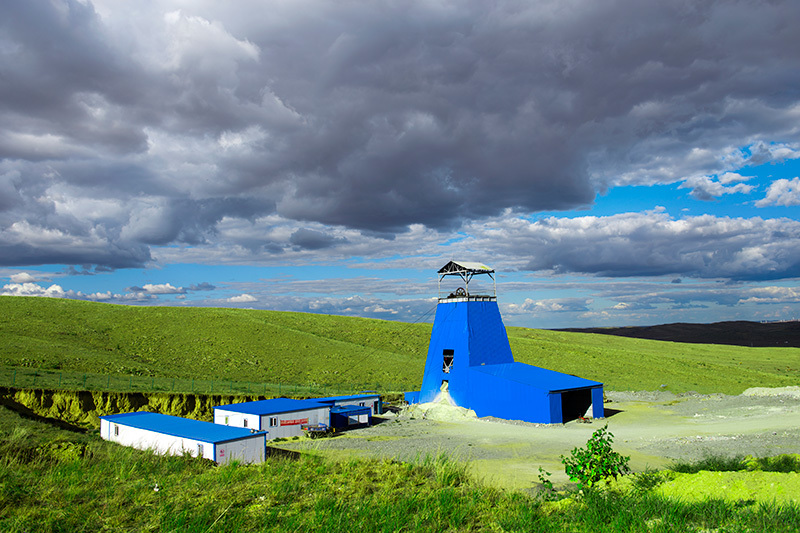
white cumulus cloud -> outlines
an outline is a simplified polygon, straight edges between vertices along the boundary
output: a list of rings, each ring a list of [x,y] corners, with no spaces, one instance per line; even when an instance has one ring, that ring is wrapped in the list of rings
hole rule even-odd
[[[185,293],[185,289],[182,287],[177,288],[168,283],[165,284],[146,284],[142,287],[146,290],[145,291],[151,294],[181,294]]]
[[[227,299],[226,301],[230,303],[247,303],[256,302],[257,298],[249,294],[240,294],[242,295],[235,296]]]
[[[18,284],[35,282],[36,278],[30,274],[26,272],[19,273],[10,275],[10,281]]]
[[[1,294],[5,295],[20,296],[31,296],[48,297],[63,298],[77,295],[72,291],[64,291],[60,285],[54,284],[46,288],[34,283],[11,283],[4,286]]]
[[[789,207],[800,205],[800,178],[796,177],[791,180],[785,179],[780,179],[773,182],[770,186],[764,199],[757,201],[755,206],[764,207],[772,205]]]

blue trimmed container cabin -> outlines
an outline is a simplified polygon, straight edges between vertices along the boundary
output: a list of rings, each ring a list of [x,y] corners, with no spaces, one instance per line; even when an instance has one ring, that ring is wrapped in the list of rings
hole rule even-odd
[[[295,437],[303,434],[302,425],[330,424],[330,404],[318,402],[314,399],[304,400],[284,398],[262,400],[225,405],[214,406],[214,423],[223,426],[231,426],[261,430],[267,430],[269,434],[268,439]]]
[[[106,440],[139,449],[149,449],[159,454],[180,455],[186,454],[211,460],[223,465],[233,460],[248,463],[262,463],[265,456],[266,433],[231,427],[226,427],[208,422],[143,411],[104,416],[100,417],[101,425],[101,437]]]

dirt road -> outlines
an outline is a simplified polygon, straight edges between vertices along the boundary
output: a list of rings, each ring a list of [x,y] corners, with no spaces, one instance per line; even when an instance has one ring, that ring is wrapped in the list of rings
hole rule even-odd
[[[489,484],[511,489],[524,490],[535,487],[540,466],[552,474],[552,480],[557,483],[567,481],[560,459],[576,446],[583,446],[594,431],[606,423],[614,436],[614,449],[631,457],[630,465],[634,471],[668,466],[673,459],[695,459],[708,453],[761,456],[800,452],[800,398],[786,395],[752,396],[699,395],[695,394],[676,395],[666,392],[607,392],[606,419],[587,424],[575,421],[562,425],[543,425],[493,419],[468,419],[456,422],[387,415],[371,427],[352,430],[332,438],[279,443],[284,448],[310,450],[335,457],[362,456],[413,460],[431,454],[445,453],[457,459],[468,462],[473,473]]]

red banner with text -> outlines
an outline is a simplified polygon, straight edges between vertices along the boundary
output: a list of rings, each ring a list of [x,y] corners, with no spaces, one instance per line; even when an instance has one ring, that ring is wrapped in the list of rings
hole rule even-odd
[[[299,425],[308,423],[309,418],[302,418],[304,419],[299,419],[281,420],[280,422],[280,426],[284,426]]]

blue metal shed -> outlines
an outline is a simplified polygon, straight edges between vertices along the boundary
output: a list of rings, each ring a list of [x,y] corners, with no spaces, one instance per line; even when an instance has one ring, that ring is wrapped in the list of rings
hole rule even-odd
[[[349,426],[356,425],[369,424],[372,410],[371,406],[343,405],[330,407],[330,426],[334,428],[345,428]]]
[[[371,406],[370,416],[382,414],[382,403],[380,395],[376,392],[358,394],[315,398],[314,397],[313,401],[324,403],[334,406],[346,405],[363,406]]]

